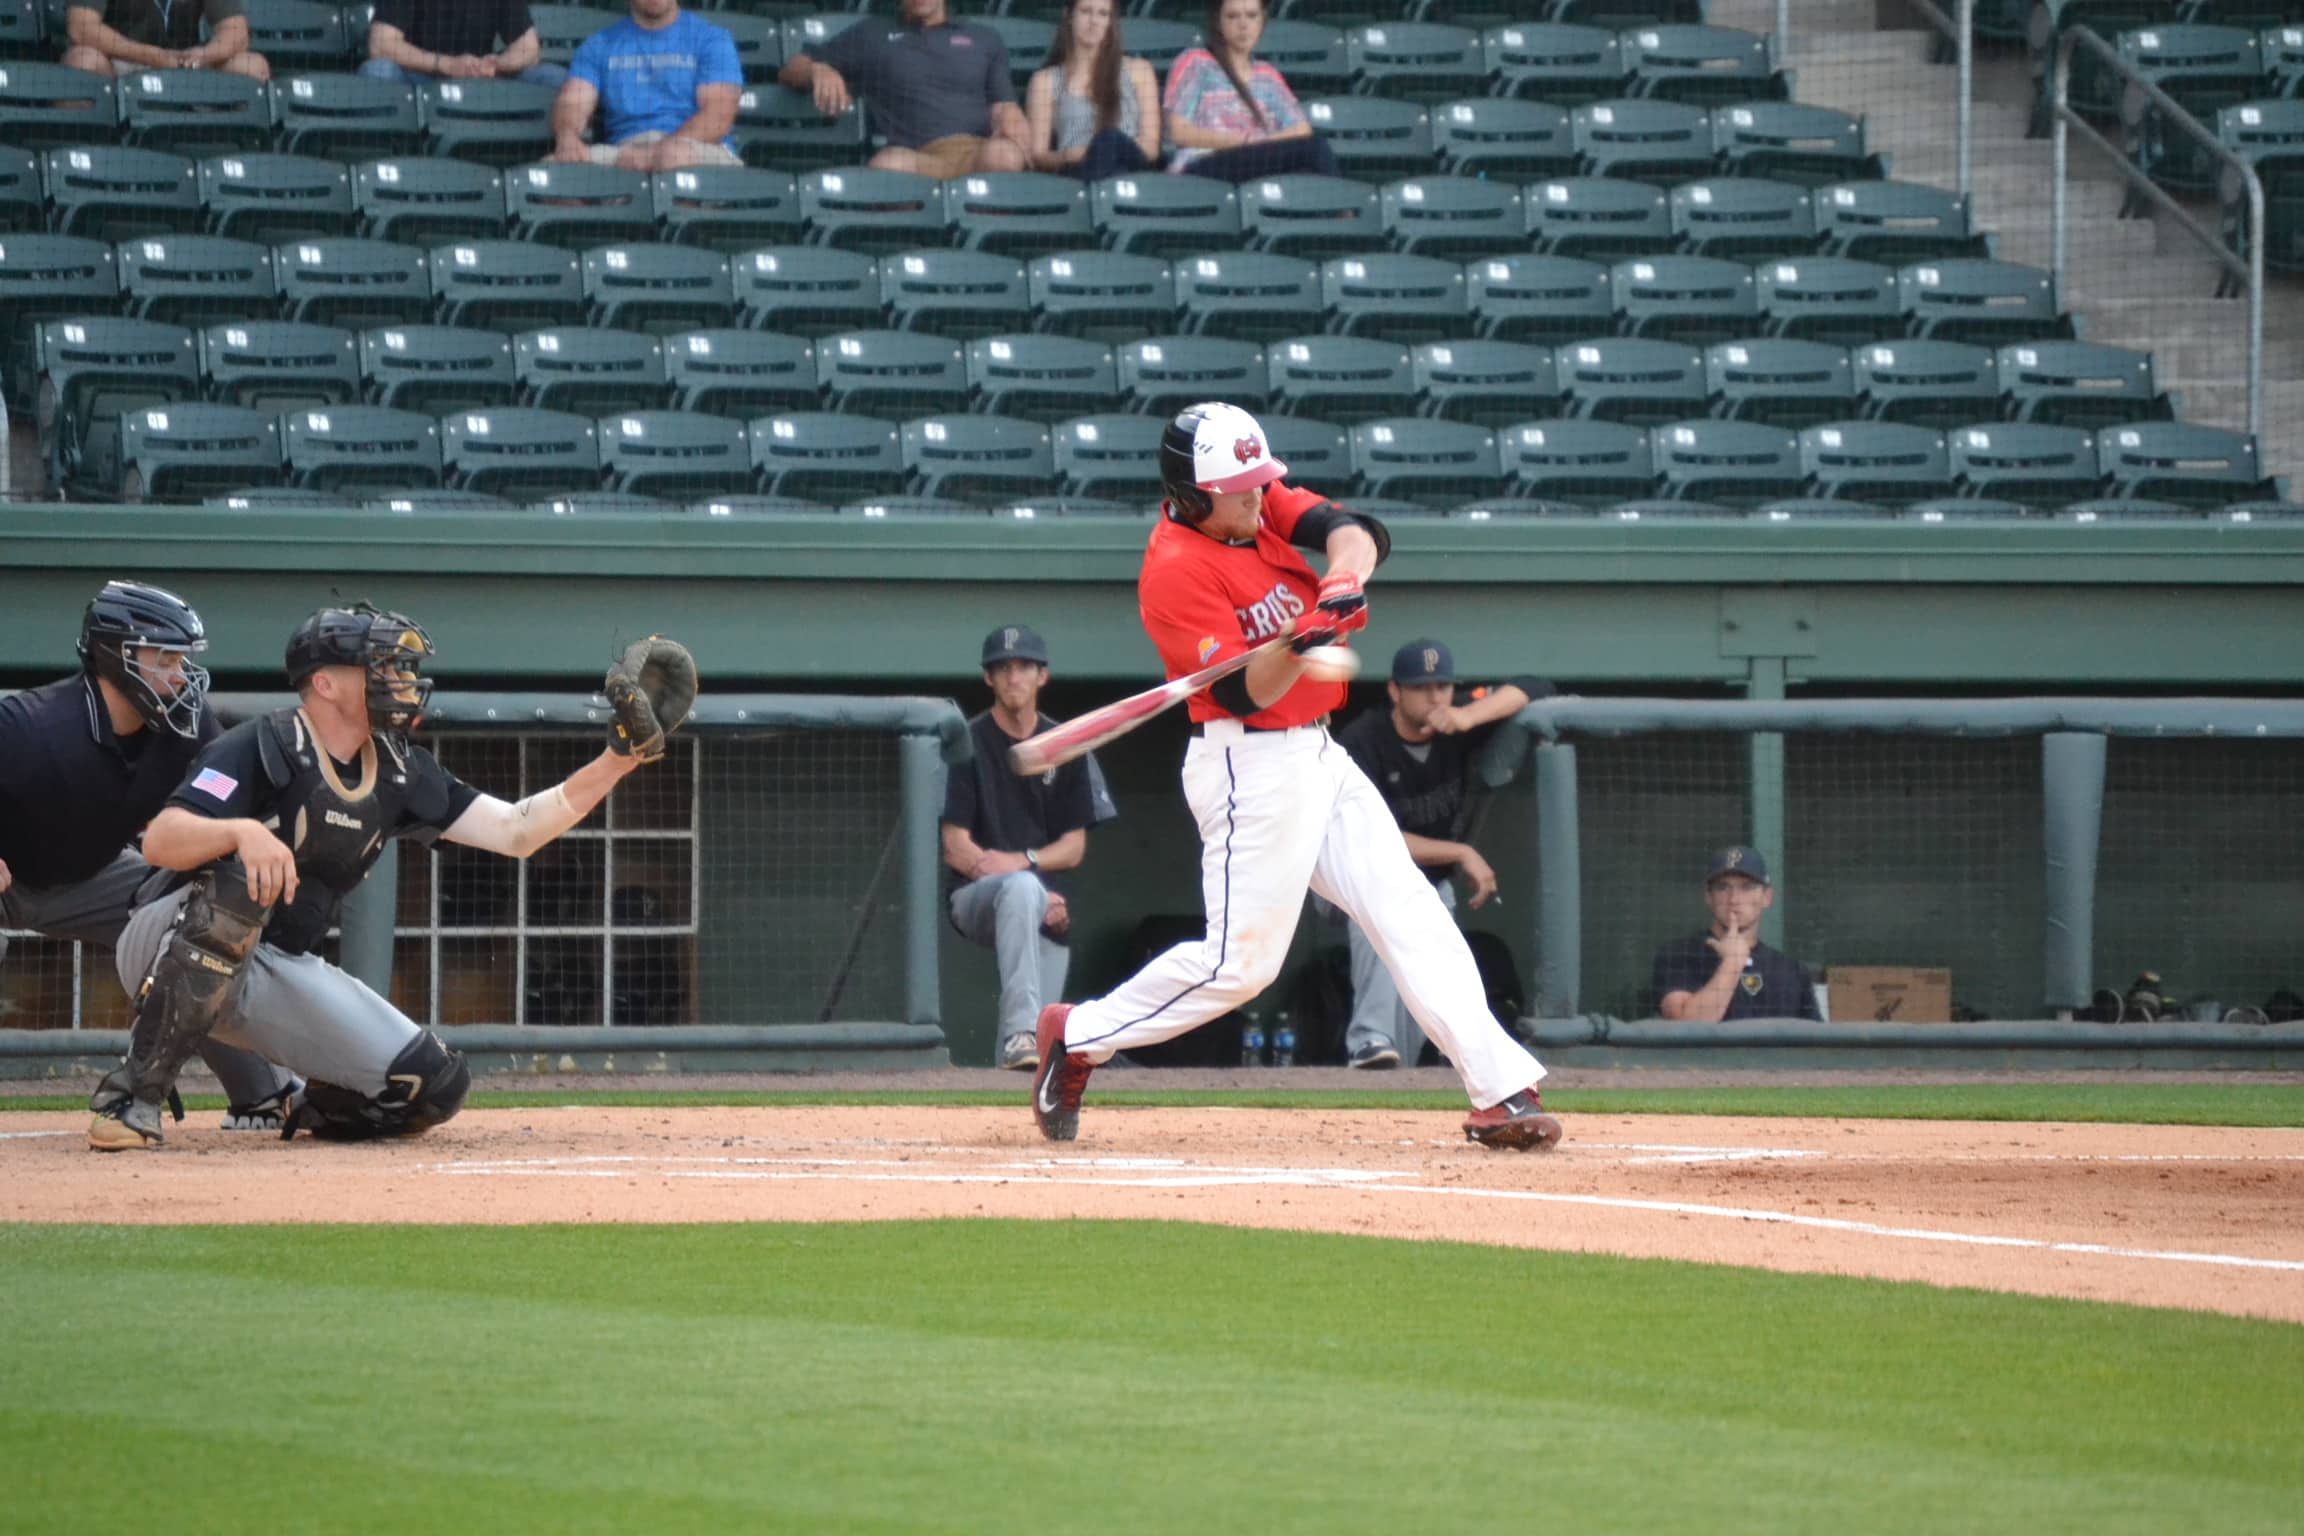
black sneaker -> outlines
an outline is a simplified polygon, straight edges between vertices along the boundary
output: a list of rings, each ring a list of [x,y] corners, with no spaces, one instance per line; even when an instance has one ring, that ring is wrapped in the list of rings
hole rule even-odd
[[[1361,1047],[1352,1053],[1347,1063],[1350,1068],[1364,1070],[1386,1070],[1398,1068],[1402,1059],[1399,1051],[1391,1043],[1378,1041]]]

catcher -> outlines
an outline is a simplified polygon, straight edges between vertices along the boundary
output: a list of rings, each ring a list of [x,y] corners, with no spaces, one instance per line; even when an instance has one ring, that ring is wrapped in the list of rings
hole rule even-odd
[[[470,1086],[464,1057],[316,951],[389,838],[437,839],[524,859],[577,824],[631,771],[663,754],[665,735],[685,720],[697,686],[693,662],[678,644],[652,637],[633,646],[609,673],[605,689],[613,714],[608,749],[561,784],[512,804],[475,791],[406,738],[421,718],[433,684],[419,674],[435,647],[415,621],[364,604],[314,612],[289,637],[285,665],[300,704],[236,726],[206,748],[145,834],[144,857],[159,868],[146,882],[116,950],[120,976],[137,1004],[128,1057],[96,1087],[89,1145],[104,1152],[160,1145],[162,1104],[187,1058],[210,1036],[254,1050],[306,1079],[283,1113],[284,1140],[300,1129],[339,1140],[419,1133],[456,1115]]]

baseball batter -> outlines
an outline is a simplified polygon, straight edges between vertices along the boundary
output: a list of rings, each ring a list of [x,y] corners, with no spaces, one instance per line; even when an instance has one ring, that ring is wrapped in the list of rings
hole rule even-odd
[[[1138,592],[1143,623],[1171,679],[1283,636],[1292,640],[1189,700],[1192,736],[1183,767],[1183,788],[1202,835],[1206,939],[1175,946],[1105,997],[1041,1011],[1033,1111],[1044,1136],[1072,1140],[1090,1072],[1118,1052],[1167,1040],[1249,1002],[1278,976],[1310,886],[1364,929],[1417,1022],[1457,1069],[1474,1109],[1463,1125],[1467,1138],[1495,1148],[1550,1148],[1563,1134],[1536,1091],[1545,1069],[1495,1023],[1469,946],[1413,860],[1383,798],[1325,728],[1345,686],[1304,676],[1303,653],[1366,625],[1365,583],[1390,547],[1383,524],[1281,481],[1287,467],[1273,457],[1257,420],[1241,408],[1210,402],[1186,409],[1165,429],[1160,456],[1166,499],[1142,566]],[[1323,553],[1327,574],[1316,579],[1301,550]]]

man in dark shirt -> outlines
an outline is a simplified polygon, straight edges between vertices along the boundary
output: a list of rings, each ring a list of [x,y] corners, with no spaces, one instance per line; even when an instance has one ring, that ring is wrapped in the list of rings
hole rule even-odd
[[[1821,1019],[1811,979],[1801,965],[1756,938],[1759,919],[1774,903],[1764,856],[1751,847],[1738,845],[1717,850],[1709,861],[1703,894],[1712,919],[1708,932],[1665,945],[1654,957],[1652,985],[1659,1014],[1666,1019],[1708,1022],[1761,1018]]]
[[[244,75],[260,81],[271,78],[267,59],[252,51],[243,0],[74,0],[64,14],[70,45],[60,59],[67,66],[109,76],[125,75],[139,70],[208,69]],[[209,33],[205,42],[201,37],[203,22]]]
[[[112,947],[126,924],[137,888],[151,871],[132,844],[181,779],[192,758],[221,731],[206,701],[207,673],[191,660],[207,644],[198,615],[177,596],[147,584],[109,582],[84,613],[79,646],[83,670],[75,677],[0,699],[0,928]],[[279,1129],[279,1108],[296,1080],[260,1057],[211,1040],[200,1053],[228,1096],[227,1130]],[[0,931],[0,958],[7,953],[6,933]]]
[[[1557,691],[1543,679],[1523,677],[1458,698],[1452,654],[1444,643],[1427,637],[1402,646],[1393,659],[1387,709],[1365,711],[1336,736],[1377,789],[1398,821],[1411,856],[1452,910],[1456,903],[1450,876],[1461,874],[1467,887],[1467,906],[1477,910],[1495,896],[1497,883],[1493,869],[1466,838],[1472,773],[1479,751],[1496,725],[1535,699]],[[1417,1058],[1423,1032],[1401,1000],[1384,963],[1357,924],[1348,924],[1354,1003],[1346,1040],[1347,1064],[1359,1069],[1389,1069]]]
[[[367,35],[368,58],[359,68],[360,75],[384,80],[509,78],[558,89],[567,76],[564,66],[540,62],[541,43],[525,0],[377,0]]]
[[[796,54],[783,65],[778,80],[789,89],[810,92],[821,112],[835,117],[849,109],[852,91],[865,99],[875,134],[887,142],[869,164],[946,180],[970,174],[1028,169],[1031,143],[1028,121],[1018,104],[1005,43],[991,28],[948,18],[945,0],[902,0],[897,24],[869,17],[850,26],[813,51]]]
[[[1084,861],[1088,829],[1117,815],[1092,754],[1029,779],[1009,771],[1008,747],[1061,722],[1038,710],[1037,699],[1048,678],[1048,653],[1043,637],[1024,625],[1010,625],[989,632],[982,647],[982,674],[995,699],[992,708],[969,720],[973,757],[950,768],[940,836],[949,878],[948,915],[958,933],[996,951],[1001,978],[997,1064],[1005,1070],[1037,1070],[1035,1025],[1043,1005],[1060,1001],[1068,968],[1068,872]]]

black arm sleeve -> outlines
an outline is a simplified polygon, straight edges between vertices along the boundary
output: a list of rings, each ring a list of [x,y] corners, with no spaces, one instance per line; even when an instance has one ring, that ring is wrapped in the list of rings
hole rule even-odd
[[[1377,544],[1379,565],[1388,557],[1390,546],[1389,533],[1382,521],[1368,514],[1353,512],[1333,502],[1323,502],[1299,514],[1288,541],[1297,548],[1324,553],[1329,534],[1339,525],[1356,524],[1367,530]]]
[[[1208,696],[1222,708],[1235,717],[1244,718],[1258,712],[1260,707],[1249,692],[1245,668],[1219,680],[1208,688]]]

